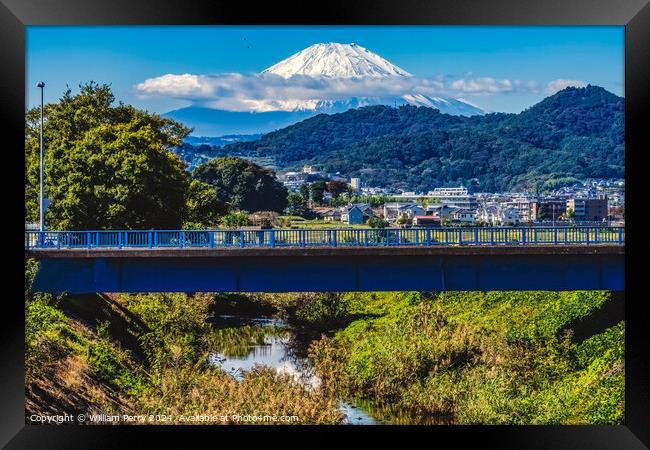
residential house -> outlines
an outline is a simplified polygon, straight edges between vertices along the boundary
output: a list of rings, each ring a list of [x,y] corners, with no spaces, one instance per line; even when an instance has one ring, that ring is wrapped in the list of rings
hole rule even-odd
[[[341,221],[341,210],[338,208],[320,207],[316,207],[318,208],[314,208],[314,211],[318,217],[326,221]]]
[[[442,220],[451,220],[453,214],[457,211],[461,209],[461,208],[456,207],[445,204],[434,204],[432,205],[428,205],[426,209],[426,215],[433,215],[438,217]]]
[[[384,204],[384,216],[385,220],[392,222],[396,221],[400,216],[405,216],[409,222],[412,221],[413,217],[420,215],[425,215],[425,211],[423,207],[416,203],[388,203]]]
[[[494,225],[498,224],[499,208],[498,204],[487,204],[485,205],[477,211],[476,218],[477,221],[490,225]]]
[[[340,220],[348,224],[362,224],[364,223],[373,216],[373,212],[371,206],[365,203],[363,204],[354,204],[346,206],[341,209],[341,213]]]
[[[505,207],[499,209],[498,222],[499,225],[511,226],[519,224],[520,220],[519,219],[519,212],[517,208],[513,207]]]
[[[474,210],[461,208],[455,211],[451,215],[451,219],[456,222],[463,224],[474,224],[476,220],[476,211]]]
[[[430,215],[424,215],[422,216],[414,216],[412,222],[414,226],[421,227],[441,227],[441,220],[439,217]]]

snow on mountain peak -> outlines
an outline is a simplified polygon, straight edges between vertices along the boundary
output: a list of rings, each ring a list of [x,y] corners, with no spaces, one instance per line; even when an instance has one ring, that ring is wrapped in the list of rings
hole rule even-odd
[[[364,77],[411,76],[411,74],[374,53],[355,43],[345,44],[331,42],[312,45],[266,69],[261,73],[271,73],[287,78],[297,75],[304,75],[314,77],[341,78]]]

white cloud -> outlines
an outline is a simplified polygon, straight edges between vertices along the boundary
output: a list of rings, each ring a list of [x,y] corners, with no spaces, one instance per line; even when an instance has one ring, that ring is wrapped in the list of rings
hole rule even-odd
[[[441,75],[431,78],[408,77],[400,76],[377,78],[317,78],[306,76],[295,76],[287,79],[273,74],[254,74],[225,73],[212,75],[168,74],[146,80],[134,87],[140,97],[160,96],[188,100],[196,104],[216,109],[235,111],[264,111],[293,110],[299,108],[311,109],[319,99],[333,101],[347,99],[351,97],[385,97],[422,94],[430,96],[459,97],[465,95],[477,96],[526,92],[540,92],[537,82],[483,77],[475,77],[471,74],[467,74],[462,78],[453,79],[448,81]]]
[[[552,95],[568,87],[584,87],[588,84],[581,80],[557,79],[548,83],[545,88],[544,93],[548,95]]]

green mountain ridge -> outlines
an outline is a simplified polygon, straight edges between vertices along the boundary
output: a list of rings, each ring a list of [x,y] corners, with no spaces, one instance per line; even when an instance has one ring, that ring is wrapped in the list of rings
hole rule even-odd
[[[532,189],[564,178],[624,178],[624,100],[600,87],[590,85],[583,88],[567,88],[547,98],[518,114],[497,113],[468,117],[447,115],[431,108],[410,106],[370,106],[330,115],[322,114],[268,134],[255,141],[234,143],[223,147],[224,153],[240,155],[252,154],[273,159],[277,166],[285,170],[296,169],[305,164],[314,165],[325,171],[360,177],[365,185],[404,190],[426,191],[439,186],[464,185],[475,191],[504,191],[516,189]]]

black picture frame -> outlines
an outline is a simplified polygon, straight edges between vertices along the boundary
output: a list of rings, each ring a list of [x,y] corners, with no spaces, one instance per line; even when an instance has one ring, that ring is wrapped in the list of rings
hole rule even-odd
[[[218,0],[152,1],[116,0],[103,2],[96,0],[0,0],[0,109],[4,127],[5,156],[13,155],[11,164],[23,164],[25,94],[25,25],[128,25],[313,24],[512,25],[625,25],[626,196],[628,205],[626,241],[626,402],[625,425],[615,426],[464,426],[409,427],[408,433],[427,433],[426,440],[454,439],[455,445],[472,438],[483,448],[588,448],[592,449],[647,448],[650,444],[650,341],[643,308],[647,301],[642,288],[642,256],[647,245],[641,227],[644,157],[647,150],[644,129],[649,118],[650,90],[650,6],[647,0],[463,0],[432,1],[412,0],[332,0],[319,4],[313,3],[314,11],[308,10],[308,3],[295,1],[252,3]],[[24,307],[20,300],[23,250],[19,241],[24,226],[20,193],[24,171],[14,167],[2,176],[11,189],[5,191],[5,201],[16,207],[7,236],[6,280],[15,285],[16,293],[4,297],[0,345],[0,444],[12,448],[132,448],[136,438],[168,437],[172,433],[182,433],[189,438],[187,427],[93,427],[25,425],[24,358]],[[209,439],[216,433],[236,437],[239,442],[259,434],[259,430],[248,427],[193,427],[190,434]],[[368,437],[377,427],[351,427]],[[332,427],[308,428],[321,435]],[[350,427],[337,427],[337,431],[350,433]],[[284,434],[278,438],[291,439]]]

